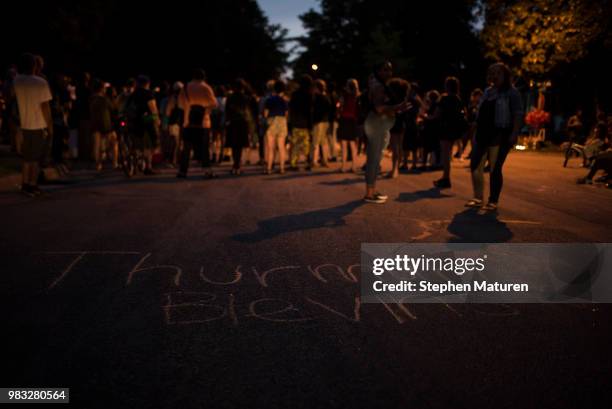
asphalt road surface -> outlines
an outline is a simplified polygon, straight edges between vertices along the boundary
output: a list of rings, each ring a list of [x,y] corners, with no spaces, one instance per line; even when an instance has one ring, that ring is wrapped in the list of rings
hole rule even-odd
[[[321,170],[265,176],[256,167],[247,167],[244,176],[232,177],[226,164],[217,180],[205,180],[197,169],[188,180],[176,180],[170,168],[153,177],[127,180],[112,172],[96,178],[81,173],[79,182],[49,186],[45,197],[34,199],[19,196],[12,187],[0,191],[3,325],[2,386],[70,387],[72,408],[371,408],[375,407],[472,408],[545,408],[612,407],[612,308],[608,305],[474,305],[360,304],[359,285],[349,278],[359,274],[359,251],[361,242],[612,242],[612,191],[601,186],[577,186],[574,182],[585,170],[562,168],[560,155],[513,152],[508,160],[498,216],[463,209],[471,193],[469,174],[462,163],[454,162],[452,189],[440,191],[430,188],[438,173],[402,174],[398,180],[381,180],[378,187],[391,197],[386,205],[363,204],[363,176]]]

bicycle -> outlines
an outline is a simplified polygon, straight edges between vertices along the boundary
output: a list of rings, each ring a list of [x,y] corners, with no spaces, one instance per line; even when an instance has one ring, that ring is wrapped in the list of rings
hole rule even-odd
[[[584,145],[579,144],[575,142],[575,138],[571,138],[568,142],[568,146],[565,152],[565,157],[563,167],[567,167],[569,160],[573,158],[582,158],[582,167],[587,167],[588,163],[588,160],[585,154],[585,149]]]
[[[123,118],[119,124],[118,136],[119,150],[119,162],[124,174],[129,178],[137,174],[138,172],[143,173],[145,168],[145,163],[143,153],[134,148],[134,144],[131,136],[128,131],[126,122]]]

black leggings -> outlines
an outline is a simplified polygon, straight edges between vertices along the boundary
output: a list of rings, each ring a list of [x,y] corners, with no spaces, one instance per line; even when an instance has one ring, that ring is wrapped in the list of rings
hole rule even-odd
[[[186,174],[189,168],[191,151],[194,150],[194,153],[200,153],[199,157],[201,158],[202,166],[205,169],[210,168],[209,141],[210,130],[202,128],[184,128],[182,133],[183,147],[180,158],[180,172]]]
[[[238,144],[231,147],[232,152],[233,164],[233,168],[236,169],[240,169],[241,165],[242,154],[243,150],[243,146],[239,144]]]

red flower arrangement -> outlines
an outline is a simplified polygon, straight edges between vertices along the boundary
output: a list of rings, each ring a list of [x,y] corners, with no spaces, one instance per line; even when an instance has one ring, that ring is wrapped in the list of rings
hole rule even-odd
[[[525,123],[534,129],[538,129],[542,128],[545,124],[549,123],[551,118],[550,114],[542,109],[535,108],[528,113],[525,118]]]

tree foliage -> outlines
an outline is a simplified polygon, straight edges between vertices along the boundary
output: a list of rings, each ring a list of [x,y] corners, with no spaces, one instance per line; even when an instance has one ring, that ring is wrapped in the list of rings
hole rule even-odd
[[[507,62],[517,74],[533,78],[542,78],[564,64],[583,59],[588,53],[591,45],[609,35],[607,28],[610,18],[610,5],[608,1],[579,0],[525,0],[517,1],[489,0],[484,3],[484,18],[486,22],[481,36],[486,49],[486,57]]]
[[[472,27],[474,0],[456,0],[451,2],[436,0],[414,2],[387,0],[320,0],[320,11],[311,10],[301,17],[308,34],[299,40],[304,51],[295,61],[294,68],[296,73],[309,72],[309,67],[314,63],[320,67],[317,74],[339,81],[352,77],[364,79],[371,70],[373,64],[382,59],[390,59],[394,64],[396,73],[412,80],[418,79],[425,87],[440,86],[446,75],[453,74],[467,78],[473,73],[480,74],[482,61],[480,43]]]

